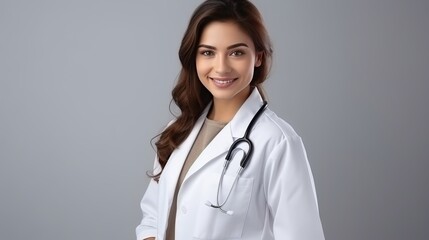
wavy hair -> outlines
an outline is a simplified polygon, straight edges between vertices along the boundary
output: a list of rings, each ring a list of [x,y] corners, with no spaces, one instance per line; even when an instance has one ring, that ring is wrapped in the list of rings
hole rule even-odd
[[[253,77],[250,85],[259,89],[263,95],[263,90],[261,85],[266,79],[270,71],[272,58],[272,46],[261,15],[257,8],[249,0],[206,0],[196,8],[190,19],[189,23],[182,40],[179,51],[179,57],[182,67],[176,85],[172,91],[172,100],[177,105],[180,110],[180,114],[175,121],[162,132],[156,142],[157,155],[161,170],[155,174],[148,175],[158,181],[164,167],[169,159],[170,155],[188,136],[197,120],[205,108],[212,99],[212,95],[202,84],[197,76],[196,65],[196,58],[197,50],[201,35],[205,27],[210,23],[214,21],[233,21],[246,33],[250,36],[254,43],[256,52],[261,54],[261,66],[255,67]]]

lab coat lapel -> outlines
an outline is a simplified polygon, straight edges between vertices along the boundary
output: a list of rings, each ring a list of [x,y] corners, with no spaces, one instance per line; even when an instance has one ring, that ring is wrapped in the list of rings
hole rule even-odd
[[[233,142],[233,138],[228,128],[230,124],[227,124],[216,136],[205,148],[198,157],[192,165],[187,174],[184,180],[184,183],[191,176],[198,171],[209,162],[220,155],[227,152],[230,146]]]
[[[179,176],[187,156],[201,128],[208,110],[208,106],[199,119],[198,119],[189,135],[182,144],[179,145],[172,153],[169,159],[167,164],[163,170],[160,181],[164,182],[160,185],[160,189],[159,189],[161,196],[167,196],[166,201],[160,202],[160,207],[158,208],[160,216],[167,216],[164,221],[159,223],[160,227],[164,227],[167,223],[170,206],[173,200],[175,189],[177,184],[177,180]]]
[[[189,170],[184,180],[184,183],[190,177],[201,169],[207,164],[214,159],[219,156],[226,153],[229,149],[232,143],[238,138],[243,137],[246,129],[251,120],[258,110],[262,104],[262,100],[261,96],[256,88],[255,88],[249,97],[246,101],[241,107],[234,117],[216,136],[202,152],[193,164]],[[204,119],[206,116],[204,114]],[[222,161],[224,160],[222,157]]]

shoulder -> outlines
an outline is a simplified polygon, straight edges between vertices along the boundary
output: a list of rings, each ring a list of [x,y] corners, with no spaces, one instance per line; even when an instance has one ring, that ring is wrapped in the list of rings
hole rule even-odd
[[[294,129],[288,122],[281,118],[274,112],[268,108],[267,108],[255,127],[255,131],[259,133],[262,136],[266,136],[266,138],[277,141],[292,141],[296,139],[300,139],[300,137]]]
[[[265,165],[264,169],[271,171],[279,171],[282,167],[296,165],[305,166],[306,162],[306,152],[301,138],[290,124],[286,121],[278,116],[272,111],[270,109],[266,109],[264,113],[260,118],[254,128],[249,137],[254,142],[255,153],[258,152],[265,159],[264,164]]]
[[[264,157],[264,169],[272,174],[272,173],[289,169],[290,170],[294,169],[294,171],[301,168],[303,174],[307,171],[308,165],[307,156],[303,141],[291,125],[286,121],[278,116],[271,110],[267,109],[265,113],[261,119],[260,126],[255,126],[255,136],[254,134],[255,149],[259,148]]]

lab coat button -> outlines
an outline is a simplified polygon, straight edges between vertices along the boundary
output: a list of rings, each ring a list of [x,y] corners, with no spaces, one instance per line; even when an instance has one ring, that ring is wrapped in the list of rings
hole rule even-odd
[[[184,214],[188,213],[187,212],[187,210],[185,206],[182,206],[181,208],[181,212]]]

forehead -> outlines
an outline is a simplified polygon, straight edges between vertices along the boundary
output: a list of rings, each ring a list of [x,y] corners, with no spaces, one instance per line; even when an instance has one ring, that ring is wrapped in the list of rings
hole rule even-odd
[[[223,22],[219,21],[214,21],[205,26],[201,35],[199,43],[213,46],[218,47],[226,47],[234,44],[241,43],[246,43],[249,47],[253,47],[253,42],[250,36],[244,31],[240,27],[237,23],[230,21]]]

